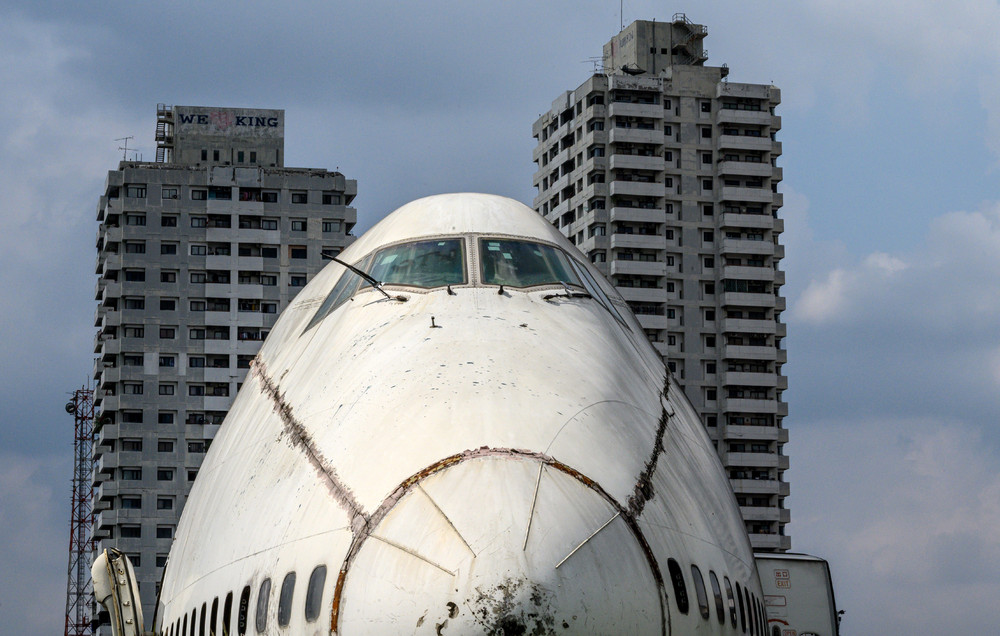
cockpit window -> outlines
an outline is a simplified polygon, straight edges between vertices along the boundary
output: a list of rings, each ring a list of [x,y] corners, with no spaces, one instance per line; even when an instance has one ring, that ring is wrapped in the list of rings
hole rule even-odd
[[[463,241],[459,239],[438,239],[413,242],[388,247],[376,252],[369,274],[377,280],[387,284],[396,284],[427,288],[463,284],[467,281],[463,255]]]
[[[564,283],[582,286],[566,255],[559,249],[548,245],[523,240],[483,238],[480,243],[481,276],[483,284],[517,287]]]
[[[362,279],[356,274],[350,270],[345,268],[345,270],[306,328],[306,332],[318,323],[349,299],[353,295]],[[365,271],[371,259],[370,257],[355,265],[358,269]]]

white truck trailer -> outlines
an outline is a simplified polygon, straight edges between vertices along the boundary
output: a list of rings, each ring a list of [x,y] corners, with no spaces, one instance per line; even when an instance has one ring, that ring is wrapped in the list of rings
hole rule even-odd
[[[755,558],[764,596],[768,622],[768,636],[838,636],[839,615],[836,606],[829,566],[826,560],[811,555],[794,553],[756,553]]]

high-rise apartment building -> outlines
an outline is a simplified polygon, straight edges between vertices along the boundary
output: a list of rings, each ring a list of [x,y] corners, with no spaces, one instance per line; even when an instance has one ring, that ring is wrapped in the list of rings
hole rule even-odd
[[[775,86],[728,82],[728,67],[707,67],[703,42],[708,30],[677,14],[670,23],[635,21],[603,47],[603,67],[575,90],[562,93],[535,123],[535,209],[564,233],[605,272],[632,307],[646,333],[702,416],[732,483],[754,548],[761,551],[790,549],[784,529],[790,518],[784,502],[790,488],[783,478],[789,462],[782,449],[788,437],[782,422],[788,408],[781,395],[788,383],[782,373],[785,299],[779,294],[785,275],[778,267],[785,251],[780,243],[782,195],[777,190],[783,171],[777,166],[780,92]]]
[[[95,367],[95,532],[99,551],[112,545],[132,557],[147,617],[151,618],[156,591],[184,501],[205,454],[237,392],[253,358],[280,311],[325,263],[321,251],[337,253],[353,240],[355,181],[328,170],[284,167],[283,110],[159,106],[157,116],[157,161],[151,162],[122,161],[108,176],[98,207]]]

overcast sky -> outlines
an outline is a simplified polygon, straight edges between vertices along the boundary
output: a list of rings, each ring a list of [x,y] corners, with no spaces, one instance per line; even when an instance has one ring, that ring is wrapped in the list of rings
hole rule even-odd
[[[676,10],[708,26],[709,65],[729,64],[733,82],[773,83],[782,89],[783,181],[788,311],[788,389],[792,549],[822,555],[831,561],[839,606],[846,611],[842,634],[994,633],[1000,621],[1000,190],[1000,8],[991,1],[859,0],[722,1],[688,6],[627,0],[623,18],[669,20]],[[132,136],[144,159],[152,161],[156,103],[285,108],[287,165],[338,169],[358,182],[359,231],[410,199],[444,191],[485,191],[532,203],[531,125],[559,93],[582,84],[619,24],[619,2],[236,2],[230,3],[0,2],[0,469],[0,633],[53,635],[62,629],[65,597],[73,422],[62,410],[70,392],[86,382],[92,365],[96,205],[108,170],[122,157],[117,138]]]

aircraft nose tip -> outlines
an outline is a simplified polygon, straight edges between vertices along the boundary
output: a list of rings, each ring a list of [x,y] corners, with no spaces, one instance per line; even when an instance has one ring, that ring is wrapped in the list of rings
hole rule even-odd
[[[335,609],[337,634],[442,634],[662,633],[666,622],[662,591],[658,586],[654,563],[614,502],[576,476],[552,464],[508,456],[486,456],[460,462],[412,484],[365,538],[347,568],[338,605]]]

